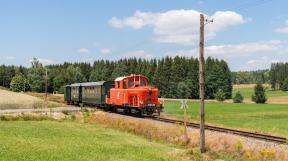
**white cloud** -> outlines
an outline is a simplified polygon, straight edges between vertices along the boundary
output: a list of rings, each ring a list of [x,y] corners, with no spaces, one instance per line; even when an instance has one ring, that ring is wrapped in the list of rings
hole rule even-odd
[[[7,56],[6,59],[9,60],[15,60],[17,58],[13,56]]]
[[[262,41],[246,43],[234,44],[214,45],[205,47],[205,55],[208,56],[214,56],[222,58],[240,57],[247,56],[252,56],[264,54],[283,54],[288,53],[288,51],[287,42],[276,40],[272,40],[270,41]],[[170,55],[191,56],[197,56],[198,54],[198,48],[196,49],[197,48],[190,50],[181,50],[174,53],[169,52],[166,54]]]
[[[38,61],[44,66],[53,64],[56,62],[54,60],[43,58],[37,58]],[[29,62],[32,62],[33,60],[34,59],[30,59]]]
[[[227,61],[233,71],[244,70],[269,69],[271,63],[278,62],[283,62],[288,61],[287,57],[288,53],[288,41],[272,40],[269,41],[261,41],[245,43],[236,44],[232,44],[214,45],[205,47],[204,53],[205,57],[211,56],[211,57],[223,59]],[[198,57],[199,53],[199,48],[194,48],[190,50],[181,50],[174,52],[167,52],[166,55],[173,56],[179,55],[180,56],[189,56]]]
[[[275,32],[282,33],[288,33],[288,26],[286,27],[277,28],[276,27]]]
[[[107,48],[103,48],[100,50],[101,54],[107,54],[111,53],[111,49]]]
[[[281,27],[275,29],[274,31],[280,33],[288,33],[288,20],[285,21],[285,26]]]
[[[172,10],[165,12],[161,13],[157,13],[136,11],[133,16],[121,19],[114,17],[109,21],[110,26],[118,28],[130,27],[134,29],[140,29],[146,26],[153,28],[153,34],[155,35],[155,39],[159,42],[169,43],[188,44],[194,43],[198,40],[199,28],[199,16],[200,12],[193,10],[185,10]],[[216,36],[216,33],[225,29],[231,26],[242,24],[245,22],[243,16],[235,12],[231,11],[217,11],[211,16],[205,16],[209,18],[213,18],[214,22],[206,26],[206,38],[211,39]]]
[[[143,50],[136,50],[138,51],[134,51],[128,52],[125,54],[124,55],[125,58],[130,57],[131,58],[132,57],[139,58],[150,59],[154,57],[153,55],[149,54],[148,54]]]
[[[79,53],[85,54],[90,53],[89,49],[85,48],[81,48],[78,50],[78,54]]]
[[[38,62],[41,62],[44,66],[49,65],[54,63],[54,61],[50,59],[41,58],[37,59],[40,61]]]
[[[204,0],[199,0],[197,3],[200,5],[204,4]]]
[[[281,62],[281,60],[271,59],[270,57],[264,56],[259,59],[252,59],[248,60],[246,64],[243,69],[247,70],[251,70],[252,68],[252,70],[259,69],[265,69],[270,68],[268,67],[272,64],[271,63]]]

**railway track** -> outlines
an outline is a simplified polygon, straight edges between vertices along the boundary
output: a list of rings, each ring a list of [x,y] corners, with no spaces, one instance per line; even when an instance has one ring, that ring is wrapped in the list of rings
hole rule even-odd
[[[256,139],[261,140],[263,140],[280,144],[287,144],[288,142],[287,138],[275,136],[263,134],[250,132],[239,130],[225,128],[213,126],[207,125],[205,125],[205,129],[212,131],[222,132],[225,133],[237,135],[247,137]],[[181,120],[177,120],[164,118],[156,117],[152,117],[151,119],[158,121],[169,123],[178,124],[183,124],[185,123]],[[187,122],[187,126],[190,127],[195,128],[199,128],[200,126],[199,124],[190,122]]]

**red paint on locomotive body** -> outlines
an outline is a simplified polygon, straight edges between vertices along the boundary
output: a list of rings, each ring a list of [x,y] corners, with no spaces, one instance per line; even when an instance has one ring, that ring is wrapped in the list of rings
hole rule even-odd
[[[148,78],[142,75],[129,75],[131,76],[120,77],[116,79],[115,80],[115,88],[111,88],[110,91],[110,97],[111,98],[107,99],[106,98],[107,104],[120,107],[125,107],[137,109],[141,110],[142,108],[144,111],[144,113],[149,113],[160,112],[162,109],[161,103],[158,99],[158,90],[157,88],[148,86]],[[149,111],[151,112],[146,112]]]

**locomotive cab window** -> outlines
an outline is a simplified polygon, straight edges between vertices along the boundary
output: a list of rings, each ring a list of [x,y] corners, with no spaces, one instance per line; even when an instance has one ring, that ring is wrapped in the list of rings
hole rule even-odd
[[[117,81],[117,88],[120,88],[120,81]]]
[[[134,85],[134,81],[133,80],[129,80],[128,85],[130,86],[128,87],[133,87]]]

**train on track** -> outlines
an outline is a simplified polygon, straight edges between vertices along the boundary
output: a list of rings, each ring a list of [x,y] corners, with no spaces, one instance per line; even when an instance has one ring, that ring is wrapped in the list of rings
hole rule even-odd
[[[159,116],[163,109],[162,105],[158,98],[158,90],[156,87],[152,87],[148,85],[148,78],[143,75],[130,75],[130,76],[117,77],[114,81],[103,81],[95,82],[77,83],[64,86],[64,98],[67,104],[74,104],[78,105],[81,103],[88,105],[96,106],[102,108],[107,111],[111,111],[115,112],[122,111],[127,114],[136,114],[140,116],[158,114]]]

